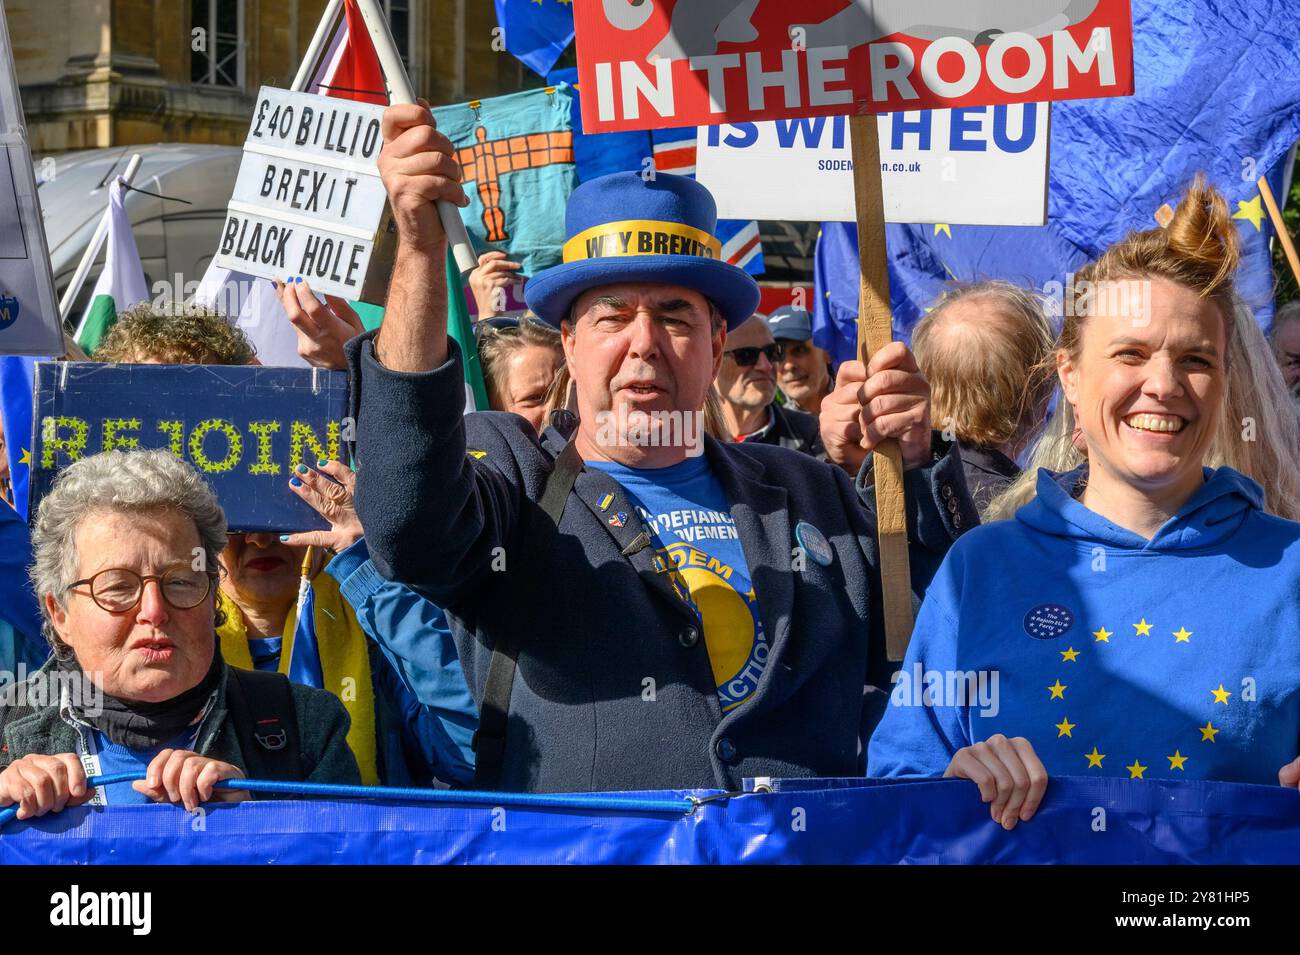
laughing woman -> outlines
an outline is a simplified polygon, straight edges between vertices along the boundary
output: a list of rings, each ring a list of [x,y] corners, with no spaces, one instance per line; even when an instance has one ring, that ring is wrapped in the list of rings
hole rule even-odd
[[[1008,829],[1034,815],[1051,774],[1222,780],[1295,786],[1300,779],[1300,531],[1300,440],[1285,389],[1257,326],[1234,292],[1232,278],[1239,260],[1237,236],[1223,197],[1197,179],[1166,229],[1133,234],[1078,274],[1055,357],[1063,400],[1035,459],[1057,467],[1031,468],[1005,495],[1005,519],[977,529],[958,540],[929,590],[887,714],[869,745],[868,773],[880,777],[957,777],[975,781],[995,820]]]

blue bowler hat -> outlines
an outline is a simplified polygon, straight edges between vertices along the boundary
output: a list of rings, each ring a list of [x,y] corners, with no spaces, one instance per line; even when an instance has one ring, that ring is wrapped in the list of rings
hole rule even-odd
[[[689,178],[661,173],[649,182],[633,171],[603,176],[580,185],[569,198],[566,214],[566,240],[562,263],[538,274],[525,285],[526,305],[545,322],[558,328],[577,297],[587,290],[611,284],[650,282],[684,286],[702,294],[718,307],[730,331],[753,315],[761,299],[757,284],[745,271],[721,260],[721,244],[714,234],[717,220],[715,201],[706,187]]]

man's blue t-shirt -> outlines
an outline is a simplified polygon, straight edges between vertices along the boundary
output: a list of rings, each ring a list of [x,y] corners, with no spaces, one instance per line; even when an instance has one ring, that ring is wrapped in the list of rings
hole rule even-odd
[[[752,696],[767,663],[769,649],[763,630],[745,556],[723,490],[703,455],[664,469],[635,469],[609,462],[587,460],[586,466],[609,474],[623,486],[638,509],[660,554],[672,562],[678,593],[699,615],[723,712],[736,708]]]

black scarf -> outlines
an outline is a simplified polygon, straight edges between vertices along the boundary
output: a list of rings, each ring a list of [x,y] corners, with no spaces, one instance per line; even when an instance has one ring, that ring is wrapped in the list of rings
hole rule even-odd
[[[83,682],[80,700],[93,704],[102,700],[102,709],[93,714],[85,712],[85,704],[71,708],[72,715],[105,735],[114,743],[133,750],[150,750],[172,740],[193,724],[219,685],[224,668],[219,641],[215,641],[212,663],[205,677],[194,687],[169,700],[158,703],[129,701],[104,693],[97,687],[93,687],[75,659],[58,661],[59,668],[80,678]]]

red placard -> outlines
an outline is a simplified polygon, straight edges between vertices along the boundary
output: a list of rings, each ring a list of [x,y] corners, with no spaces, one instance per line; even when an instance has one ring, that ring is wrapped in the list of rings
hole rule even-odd
[[[577,0],[574,5],[585,130],[593,132],[703,125],[838,114],[858,114],[1131,95],[1133,91],[1131,8],[1129,0],[778,0]]]

